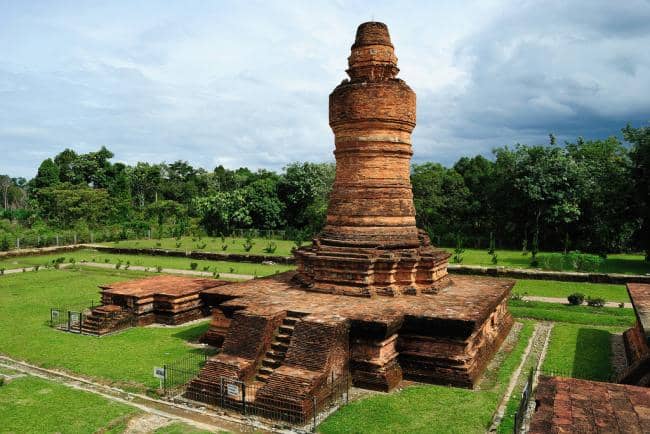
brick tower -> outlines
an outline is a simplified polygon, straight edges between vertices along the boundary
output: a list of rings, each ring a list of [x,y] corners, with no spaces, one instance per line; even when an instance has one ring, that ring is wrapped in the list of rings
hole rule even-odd
[[[377,21],[359,25],[349,59],[348,78],[335,88],[329,98],[329,122],[335,136],[336,177],[330,198],[326,224],[322,232],[311,246],[296,251],[299,272],[297,278],[307,290],[359,296],[411,294],[434,291],[447,272],[448,253],[431,247],[428,235],[417,229],[410,178],[411,146],[411,133],[416,123],[416,95],[404,81],[397,78],[397,61],[386,25]]]

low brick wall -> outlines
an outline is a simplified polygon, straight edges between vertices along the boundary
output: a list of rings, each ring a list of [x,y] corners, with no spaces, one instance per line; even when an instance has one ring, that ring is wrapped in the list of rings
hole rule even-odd
[[[545,271],[541,270],[500,267],[490,267],[450,264],[448,267],[448,272],[453,274],[474,275],[520,279],[553,280],[575,282],[603,283],[612,284],[641,283],[650,283],[650,275],[638,275],[611,273],[592,273],[570,272]]]
[[[244,262],[261,263],[270,261],[275,263],[288,265],[294,263],[294,257],[266,255],[240,254],[213,252],[191,251],[170,250],[154,248],[133,248],[91,245],[86,247],[95,249],[102,252],[128,254],[159,256],[179,257],[208,260],[223,261]]]

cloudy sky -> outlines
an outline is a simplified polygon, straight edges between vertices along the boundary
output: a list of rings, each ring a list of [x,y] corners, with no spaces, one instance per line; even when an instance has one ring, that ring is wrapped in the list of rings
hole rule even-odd
[[[40,161],[70,147],[83,153],[105,145],[115,153],[115,160],[128,163],[185,160],[210,170],[215,166],[280,169],[290,161],[332,161],[333,137],[327,123],[327,95],[345,76],[346,62],[358,23],[375,19],[388,24],[399,61],[400,75],[418,94],[418,124],[413,137],[415,161],[436,161],[449,165],[462,155],[489,154],[494,146],[517,143],[544,143],[552,131],[562,140],[583,136],[593,138],[618,134],[626,122],[645,126],[650,119],[650,0],[516,1],[271,1],[54,1],[0,0],[0,173],[32,177]]]

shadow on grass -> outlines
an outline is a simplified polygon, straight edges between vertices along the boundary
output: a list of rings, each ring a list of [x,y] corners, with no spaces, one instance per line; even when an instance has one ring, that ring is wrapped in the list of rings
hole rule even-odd
[[[634,259],[621,258],[611,257],[612,258],[607,258],[600,268],[600,272],[611,273],[643,274],[650,273],[650,263]]]
[[[198,342],[199,338],[208,330],[209,326],[209,322],[198,324],[193,326],[179,331],[173,334],[174,337],[190,342]]]
[[[575,346],[575,354],[572,367],[572,377],[591,380],[605,381],[609,381],[612,374],[612,369],[610,360],[611,352],[611,333],[606,330],[594,328],[579,328]]]

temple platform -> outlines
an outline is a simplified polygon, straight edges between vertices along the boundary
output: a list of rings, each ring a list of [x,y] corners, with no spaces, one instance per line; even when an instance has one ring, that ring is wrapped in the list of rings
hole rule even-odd
[[[274,398],[285,397],[287,408],[301,405],[303,400],[315,395],[330,382],[344,375],[350,375],[354,386],[387,392],[397,386],[403,379],[472,388],[514,323],[506,305],[514,281],[482,277],[459,276],[445,277],[437,293],[401,294],[393,297],[377,296],[366,298],[306,291],[295,282],[293,271],[266,278],[215,287],[204,291],[214,309],[212,324],[204,339],[209,343],[222,347],[222,352],[211,358],[196,379],[191,382],[186,392],[188,398],[206,402],[220,394],[221,377],[233,378],[246,384],[258,383],[256,396]]]
[[[623,335],[628,366],[617,381],[621,383],[650,386],[650,284],[629,283],[627,286],[628,293],[633,305],[637,319],[635,326],[627,330]]]

